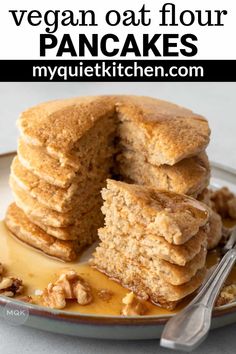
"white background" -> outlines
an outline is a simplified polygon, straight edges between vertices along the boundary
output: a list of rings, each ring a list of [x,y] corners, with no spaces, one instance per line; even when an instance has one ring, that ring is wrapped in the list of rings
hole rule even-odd
[[[39,34],[45,32],[45,25],[43,24],[37,27],[32,27],[25,22],[18,28],[12,19],[12,15],[8,13],[9,9],[18,10],[38,10],[42,11],[59,9],[62,10],[70,9],[78,13],[78,10],[87,10],[91,9],[95,11],[99,26],[95,27],[61,27],[56,34],[60,40],[63,33],[71,33],[76,48],[78,45],[78,34],[86,31],[86,34],[93,33],[99,33],[101,36],[110,32],[118,35],[122,44],[128,32],[134,34],[140,46],[142,41],[141,37],[143,33],[177,33],[181,34],[188,33],[193,33],[197,35],[198,39],[198,47],[199,51],[195,59],[236,59],[235,32],[236,34],[236,4],[234,0],[200,0],[196,1],[182,0],[172,0],[171,2],[176,4],[176,10],[177,18],[180,11],[187,10],[228,10],[228,15],[224,16],[225,27],[201,27],[197,25],[193,25],[188,27],[181,26],[175,27],[158,27],[160,20],[158,12],[164,3],[170,1],[138,0],[133,1],[87,0],[78,1],[74,0],[61,1],[55,0],[46,1],[16,0],[0,1],[0,34],[1,42],[0,59],[35,59],[39,58]],[[106,25],[105,19],[105,13],[111,9],[115,9],[121,12],[130,9],[138,11],[145,2],[146,8],[151,10],[152,25],[149,27],[125,27],[121,26],[113,27]],[[47,58],[51,59],[55,58],[56,50],[52,50],[48,52]],[[61,59],[71,58],[68,54]],[[134,58],[130,54],[127,59]],[[99,58],[104,58],[101,54]],[[88,59],[89,55],[85,57]]]

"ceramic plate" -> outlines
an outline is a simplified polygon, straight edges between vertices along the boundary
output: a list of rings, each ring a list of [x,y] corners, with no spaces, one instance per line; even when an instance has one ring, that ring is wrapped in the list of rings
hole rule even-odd
[[[53,310],[30,304],[24,303],[1,296],[0,299],[0,310],[1,320],[4,320],[4,312],[7,306],[13,308],[19,304],[22,310],[29,314],[29,316],[23,325],[48,331],[83,337],[110,339],[121,339],[125,340],[142,339],[150,339],[159,338],[166,322],[171,315],[134,317],[130,317],[126,318],[119,316],[83,315],[83,314],[59,310]],[[9,170],[13,154],[0,156],[0,219],[3,219],[7,206],[12,200],[11,193],[8,184]],[[211,184],[215,187],[227,186],[236,193],[236,171],[217,164],[212,163],[212,177]],[[213,315],[212,328],[224,326],[231,323],[236,322],[236,303],[232,303],[221,307],[214,311]]]

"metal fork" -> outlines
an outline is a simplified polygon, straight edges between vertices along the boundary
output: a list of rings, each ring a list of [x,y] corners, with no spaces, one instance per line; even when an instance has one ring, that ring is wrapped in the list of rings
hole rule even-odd
[[[236,260],[236,227],[232,232],[232,233],[228,241],[223,249],[224,256],[216,267],[191,303],[180,312],[169,320],[166,325],[161,336],[160,345],[168,348],[186,351],[191,351],[197,347],[206,337],[210,329],[212,313],[215,301]]]

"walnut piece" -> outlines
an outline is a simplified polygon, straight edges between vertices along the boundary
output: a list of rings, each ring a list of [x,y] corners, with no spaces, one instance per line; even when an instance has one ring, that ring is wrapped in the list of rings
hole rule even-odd
[[[52,283],[49,283],[47,287],[44,291],[42,296],[44,305],[51,308],[58,309],[62,309],[66,306],[66,302],[65,295],[63,288],[60,286],[53,285]]]
[[[68,270],[62,273],[58,279],[54,284],[50,283],[47,288],[43,291],[42,298],[45,306],[58,309],[63,309],[66,305],[66,299],[76,299],[80,305],[86,305],[92,302],[93,298],[92,296],[92,292],[91,288],[88,283],[73,270]]]
[[[236,301],[236,284],[229,284],[231,285],[224,286],[220,293],[220,294],[217,299],[216,302],[215,306],[218,307]]]
[[[236,196],[226,187],[224,187],[220,189],[215,191],[216,192],[211,192],[211,196],[212,208],[214,210],[224,218],[229,217],[233,219],[236,219]]]
[[[133,292],[129,292],[122,300],[123,305],[122,309],[121,314],[125,316],[130,316],[143,315],[146,313],[147,309],[143,302],[137,298],[135,294]]]
[[[2,264],[0,262],[0,295],[8,296],[9,297],[13,297],[22,293],[23,289],[22,280],[19,279],[11,276],[7,277],[3,276],[4,269]]]

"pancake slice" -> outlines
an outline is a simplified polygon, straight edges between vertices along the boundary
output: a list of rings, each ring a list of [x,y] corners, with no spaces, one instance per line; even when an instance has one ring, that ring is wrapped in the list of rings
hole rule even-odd
[[[148,187],[121,182],[107,179],[107,188],[102,190],[102,196],[104,200],[102,211],[105,216],[105,226],[109,227],[109,231],[115,236],[117,229],[126,234],[130,234],[138,236],[143,235],[155,235],[164,237],[167,242],[177,245],[185,244],[192,236],[196,235],[200,228],[208,223],[209,214],[209,210],[207,206],[190,197],[166,191],[153,189]]]
[[[210,130],[205,118],[187,109],[172,103],[148,97],[138,96],[97,96],[92,97],[82,97],[48,102],[37,105],[22,113],[18,123],[22,138],[30,144],[47,148],[48,153],[59,158],[75,152],[79,145],[79,140],[100,120],[107,116],[112,117],[119,122],[117,134],[123,145],[132,150],[143,151],[149,162],[156,165],[167,164],[172,165],[185,158],[196,155],[205,150],[209,142]]]
[[[103,129],[103,134],[109,131],[109,120],[111,119],[113,126],[113,117],[115,113],[115,102],[113,96],[92,96],[90,97],[80,97],[68,99],[51,101],[34,106],[22,113],[18,121],[18,125],[21,135],[26,142],[32,145],[39,146],[46,148],[49,154],[59,159],[70,159],[75,157],[79,148],[83,146],[82,152],[84,151],[84,147],[81,141],[88,133],[91,134],[91,129],[95,128],[97,122],[104,122]],[[93,143],[95,144],[97,139],[93,137]]]
[[[100,243],[96,249],[91,260],[91,265],[136,293],[138,296],[148,299],[164,307],[172,309],[177,303],[197,289],[201,284],[205,275],[205,267],[207,251],[208,221],[210,213],[208,207],[190,197],[168,191],[159,190],[144,186],[126,183],[113,180],[107,180],[107,187],[102,190],[102,196],[104,200],[102,211],[105,216],[105,226],[99,230]],[[169,261],[174,259],[183,264],[179,265]],[[197,252],[191,251],[196,246]],[[187,255],[189,250],[192,256]]]

